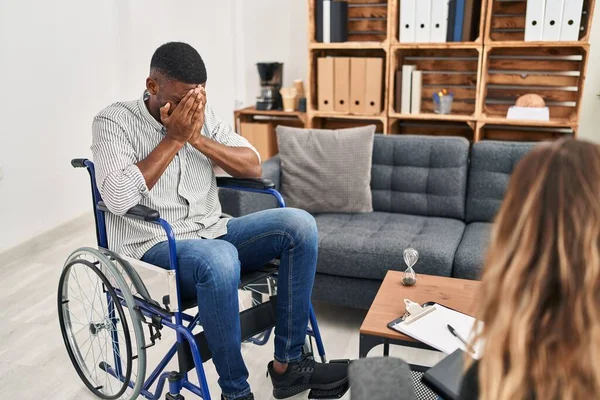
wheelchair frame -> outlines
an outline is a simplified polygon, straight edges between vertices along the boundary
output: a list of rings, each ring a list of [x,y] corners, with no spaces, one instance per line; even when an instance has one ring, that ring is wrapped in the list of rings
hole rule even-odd
[[[172,312],[164,309],[155,301],[151,302],[134,295],[135,303],[143,317],[156,321],[162,326],[170,328],[176,332],[176,341],[156,367],[145,380],[140,392],[143,397],[150,400],[158,400],[162,395],[167,378],[170,384],[167,399],[181,399],[181,392],[184,388],[205,400],[211,399],[203,365],[203,354],[208,350],[200,345],[192,332],[193,328],[199,324],[199,314],[193,316],[185,312],[179,289],[177,252],[175,235],[170,224],[159,216],[159,212],[138,204],[124,216],[161,226],[166,233],[169,249],[170,270],[174,271],[177,297],[177,309]],[[74,168],[86,168],[90,176],[98,248],[109,250],[105,219],[105,213],[110,212],[103,202],[95,180],[95,170],[93,162],[87,159],[75,159],[70,162]],[[271,181],[260,179],[242,179],[218,177],[216,182],[220,187],[275,196],[279,207],[285,207],[284,199]],[[182,350],[185,343],[189,344],[194,366],[184,371],[164,371],[177,352],[178,353],[181,367]],[[113,368],[104,363],[99,367],[123,383],[121,357],[118,351],[118,335],[113,332],[112,338],[115,367]],[[310,304],[310,325],[307,332],[308,336],[314,338],[322,362],[326,362],[325,351],[312,304]],[[257,339],[255,334],[245,340],[258,345],[263,345],[267,343],[273,327],[262,331],[262,338]],[[199,386],[189,381],[188,372],[195,367]],[[108,306],[109,315],[115,315],[115,305],[109,297]],[[136,384],[130,380],[127,384],[131,389]],[[153,394],[150,389],[158,381]],[[276,277],[277,273],[272,273],[270,277]],[[153,344],[156,337],[151,337]],[[59,292],[59,305],[61,295]]]

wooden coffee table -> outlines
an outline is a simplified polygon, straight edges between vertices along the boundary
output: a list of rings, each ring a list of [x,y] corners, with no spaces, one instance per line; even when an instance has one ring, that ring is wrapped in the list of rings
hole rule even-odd
[[[475,309],[475,298],[479,285],[478,281],[467,280],[418,274],[417,283],[413,286],[408,287],[401,284],[403,272],[393,271],[388,271],[360,329],[359,357],[364,358],[372,348],[380,344],[384,344],[383,355],[389,356],[389,344],[395,344],[432,350],[434,349],[410,337],[387,327],[388,323],[402,316],[405,312],[404,298],[407,298],[420,304],[427,302],[436,302],[472,316]]]

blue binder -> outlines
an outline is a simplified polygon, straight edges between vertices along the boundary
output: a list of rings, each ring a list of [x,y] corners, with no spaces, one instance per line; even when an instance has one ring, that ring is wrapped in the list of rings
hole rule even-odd
[[[465,0],[456,0],[456,5],[455,18],[454,29],[453,42],[461,42],[463,34],[463,28],[465,9]]]

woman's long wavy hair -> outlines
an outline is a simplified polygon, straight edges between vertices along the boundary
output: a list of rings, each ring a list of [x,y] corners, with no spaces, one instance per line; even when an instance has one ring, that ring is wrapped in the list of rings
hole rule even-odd
[[[505,198],[496,219],[482,277],[477,316],[483,323],[479,336],[484,339],[485,347],[479,366],[480,400],[557,399],[581,399],[600,398],[600,146],[588,142],[568,139],[537,146],[518,163],[511,177]]]

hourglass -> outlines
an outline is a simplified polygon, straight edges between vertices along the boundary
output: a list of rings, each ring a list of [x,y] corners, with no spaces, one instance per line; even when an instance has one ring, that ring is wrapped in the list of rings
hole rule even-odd
[[[402,283],[407,286],[413,286],[416,282],[416,274],[413,267],[419,259],[419,254],[417,250],[413,248],[408,248],[404,250],[403,257],[404,261],[408,267],[404,272],[403,275]]]

